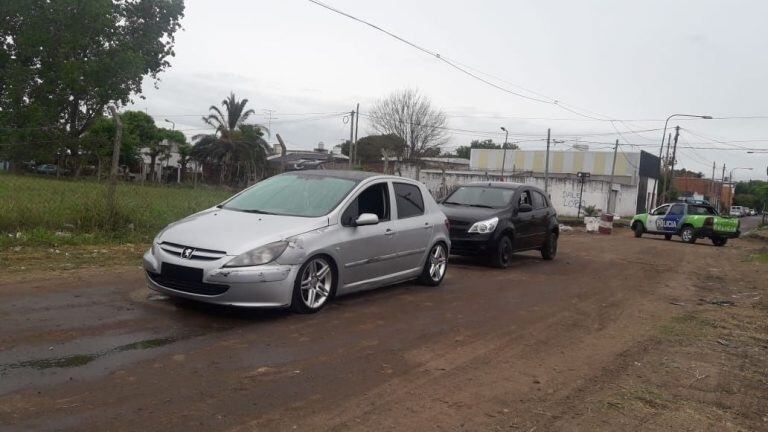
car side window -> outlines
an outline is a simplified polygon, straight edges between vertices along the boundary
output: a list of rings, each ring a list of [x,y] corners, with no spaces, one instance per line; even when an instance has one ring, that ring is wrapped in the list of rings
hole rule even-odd
[[[518,206],[522,205],[523,204],[527,204],[533,206],[533,204],[530,191],[526,190],[524,190],[520,195],[518,202]]]
[[[685,206],[682,204],[676,204],[671,207],[671,208],[669,212],[669,215],[684,215],[685,213]]]
[[[547,201],[545,196],[539,192],[535,191],[534,191],[532,195],[533,195],[533,205],[534,209],[544,209],[548,207]]]
[[[415,185],[403,183],[395,183],[393,184],[396,197],[396,202],[399,220],[400,219],[417,216],[424,214],[424,203],[422,194],[420,188]]]
[[[341,219],[342,226],[353,226],[358,217],[364,213],[371,213],[377,215],[380,221],[386,221],[390,220],[390,203],[389,192],[387,183],[380,183],[369,186],[353,200],[342,214]]]
[[[666,213],[670,206],[668,205],[664,205],[657,208],[652,211],[651,215],[656,216],[666,215]]]

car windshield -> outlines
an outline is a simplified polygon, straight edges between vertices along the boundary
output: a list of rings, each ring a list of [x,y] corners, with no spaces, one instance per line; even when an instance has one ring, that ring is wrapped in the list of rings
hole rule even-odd
[[[689,205],[688,210],[689,215],[699,215],[703,216],[710,215],[718,215],[717,211],[713,208],[708,206],[700,205]]]
[[[224,203],[222,207],[228,209],[247,212],[293,216],[314,217],[325,215],[338,205],[341,201],[356,185],[358,181],[328,176],[301,174],[282,174],[260,182]]]
[[[515,192],[514,188],[503,188],[472,186],[462,186],[456,190],[443,201],[444,204],[494,208],[508,207]]]

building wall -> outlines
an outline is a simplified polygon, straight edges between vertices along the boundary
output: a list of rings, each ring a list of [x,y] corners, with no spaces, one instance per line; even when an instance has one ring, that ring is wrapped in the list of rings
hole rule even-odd
[[[504,171],[531,171],[541,173],[545,172],[546,150],[507,150],[505,159],[503,149],[472,149],[470,159],[470,170],[500,171],[504,162]],[[580,172],[588,172],[594,175],[610,175],[613,163],[613,152],[599,151],[550,151],[549,173],[573,174]],[[616,162],[615,175],[636,177],[641,157],[641,153],[627,153],[621,152],[617,155]]]
[[[585,181],[582,195],[580,179],[573,177],[549,178],[549,195],[555,209],[562,216],[577,216],[580,198],[583,197],[582,206],[594,205],[599,209],[606,209],[610,187],[608,182],[600,180],[594,181]],[[469,171],[449,171],[421,169],[417,179],[415,167],[403,163],[396,172],[405,177],[416,179],[425,184],[435,198],[440,199],[462,184],[479,181],[500,181],[500,175]],[[612,189],[617,190],[617,197],[615,206],[617,216],[628,217],[635,214],[637,203],[637,185],[615,184]],[[506,181],[522,183],[544,188],[544,180],[543,176],[528,174],[526,175],[507,176]]]
[[[729,183],[724,184],[720,182],[705,178],[685,177],[675,177],[672,182],[675,190],[682,195],[685,193],[696,193],[711,198],[713,204],[715,204],[718,189],[720,189],[720,210],[729,206],[732,198],[732,187]]]

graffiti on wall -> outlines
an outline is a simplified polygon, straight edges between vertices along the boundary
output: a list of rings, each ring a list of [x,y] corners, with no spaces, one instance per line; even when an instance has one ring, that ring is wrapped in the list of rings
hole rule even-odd
[[[569,191],[562,191],[562,206],[572,208],[578,208],[581,199],[581,195],[579,192]]]

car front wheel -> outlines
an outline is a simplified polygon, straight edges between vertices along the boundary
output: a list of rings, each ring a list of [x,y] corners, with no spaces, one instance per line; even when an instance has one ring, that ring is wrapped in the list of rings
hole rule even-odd
[[[643,234],[644,233],[644,229],[643,224],[638,222],[638,223],[635,224],[634,229],[634,235],[636,238],[640,238]]]
[[[430,286],[436,286],[441,283],[446,273],[448,260],[448,252],[445,244],[441,243],[437,243],[431,248],[422,272],[418,280],[422,284]]]
[[[491,260],[494,267],[501,268],[506,268],[510,265],[512,257],[513,252],[512,241],[509,236],[505,235],[500,238],[496,249],[495,254],[492,255]]]
[[[307,261],[300,269],[295,281],[291,306],[292,311],[305,314],[314,313],[322,309],[332,296],[335,289],[335,272],[329,259],[323,256],[316,256]]]

